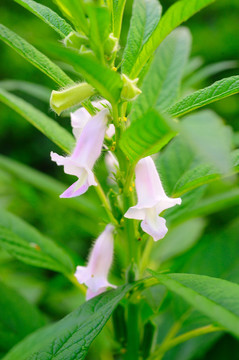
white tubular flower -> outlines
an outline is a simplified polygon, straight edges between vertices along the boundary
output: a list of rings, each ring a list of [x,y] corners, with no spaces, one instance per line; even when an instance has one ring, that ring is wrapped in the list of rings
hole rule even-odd
[[[169,198],[165,193],[157,171],[154,162],[150,156],[142,159],[137,163],[135,171],[136,175],[136,188],[138,200],[137,205],[128,209],[124,216],[127,218],[142,220],[141,224],[142,230],[153,237],[154,241],[162,239],[166,234],[168,230],[166,226],[166,220],[163,218],[158,216],[162,211],[171,207],[177,204],[181,204],[181,198]]]
[[[82,107],[75,111],[75,112],[71,113],[71,123],[73,131],[73,135],[74,135],[76,139],[78,139],[84,127],[87,123],[92,117],[88,111],[83,107]],[[98,101],[94,101],[93,100],[92,105],[99,110],[109,109],[110,105],[110,104],[107,100],[103,99],[103,100]],[[115,129],[113,124],[110,124],[106,132],[106,133],[108,137],[112,137],[114,135]]]
[[[95,163],[99,156],[100,156],[106,130],[107,126],[107,117],[109,113],[108,109],[104,108],[88,121],[84,127],[79,137],[75,148],[71,156],[63,157],[51,151],[51,159],[59,165],[64,166],[64,173],[77,176],[78,180],[65,191],[60,197],[65,198],[69,198],[81,195],[85,193],[91,185],[97,186],[92,170]]]
[[[106,291],[107,287],[111,287],[115,288],[116,286],[109,283],[107,279],[110,268],[112,263],[113,257],[113,233],[114,227],[111,225],[107,225],[104,231],[97,239],[94,245],[90,254],[89,259],[87,266],[77,266],[75,274],[76,278],[80,284],[84,284],[88,287],[86,297],[87,300],[98,295],[103,292]]]

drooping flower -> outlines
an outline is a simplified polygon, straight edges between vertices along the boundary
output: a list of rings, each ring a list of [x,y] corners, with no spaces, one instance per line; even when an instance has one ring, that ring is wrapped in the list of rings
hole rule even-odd
[[[74,175],[78,177],[78,180],[65,191],[60,197],[67,198],[78,196],[85,193],[91,185],[97,186],[92,170],[95,163],[99,156],[100,156],[106,130],[107,126],[107,119],[109,111],[106,107],[89,120],[84,127],[79,137],[78,137],[76,145],[72,155],[65,157],[59,155],[51,151],[51,159],[57,163],[57,165],[62,165],[66,174]]]
[[[73,133],[76,139],[78,139],[84,127],[87,123],[92,117],[90,113],[83,107],[82,107],[75,111],[75,112],[71,113],[71,123],[73,131]],[[104,100],[94,101],[93,100],[92,104],[95,108],[101,111],[101,110],[105,109],[110,108],[110,104],[107,100],[103,99]],[[110,124],[107,130],[106,129],[106,134],[108,137],[112,137],[115,133],[115,129],[113,124]]]
[[[103,292],[106,291],[107,287],[111,287],[115,288],[116,286],[109,283],[107,278],[109,270],[111,266],[113,258],[113,233],[114,227],[111,225],[107,225],[105,229],[101,235],[97,239],[94,245],[90,254],[89,259],[87,266],[77,266],[75,276],[79,283],[87,286],[87,290],[86,299],[88,300],[93,297],[98,295]]]
[[[137,205],[128,209],[124,216],[127,218],[142,220],[141,224],[142,230],[153,237],[154,241],[160,240],[164,237],[168,230],[166,226],[166,220],[158,215],[164,210],[172,207],[177,204],[181,204],[181,198],[169,198],[165,193],[157,171],[154,162],[150,156],[142,159],[137,163],[135,171],[136,175],[136,180],[135,182],[138,201]]]

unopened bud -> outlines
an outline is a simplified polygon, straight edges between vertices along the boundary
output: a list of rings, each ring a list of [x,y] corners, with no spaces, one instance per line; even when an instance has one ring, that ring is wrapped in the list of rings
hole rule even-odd
[[[129,79],[125,74],[122,74],[123,86],[121,94],[121,98],[124,100],[131,101],[135,99],[141,92],[141,91],[137,86],[138,78],[137,78],[133,80]]]
[[[90,48],[83,44],[83,46],[82,44],[79,50],[80,54],[84,54],[87,55],[91,54],[92,55],[94,54],[92,50]]]
[[[113,33],[111,33],[108,38],[105,42],[104,49],[106,54],[109,56],[113,53],[117,51],[118,51],[119,47],[118,40],[117,38],[113,36]]]
[[[50,105],[53,110],[60,116],[61,112],[71,107],[80,103],[84,100],[93,95],[94,93],[94,88],[90,85],[87,83],[80,83],[70,87],[66,88],[60,91],[52,91],[50,101]]]
[[[85,45],[89,44],[89,39],[82,33],[83,34],[74,31],[69,34],[69,35],[64,38],[63,43],[66,47],[78,49],[80,49],[81,45]]]

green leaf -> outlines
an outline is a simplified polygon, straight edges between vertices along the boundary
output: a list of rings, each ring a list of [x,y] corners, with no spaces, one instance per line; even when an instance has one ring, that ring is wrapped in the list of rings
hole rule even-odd
[[[189,88],[196,85],[197,84],[210,77],[219,73],[220,72],[230,69],[238,68],[238,64],[239,65],[237,61],[222,61],[220,62],[214,63],[207,65],[203,67],[197,71],[192,71],[191,73],[192,75],[184,81],[184,88]]]
[[[205,193],[207,189],[207,185],[203,185],[190,191],[186,193],[181,196],[182,202],[182,203],[179,208],[174,207],[169,209],[165,211],[164,216],[168,223],[169,227],[173,225],[182,223],[188,219],[194,218],[196,216],[192,216],[192,210],[199,202],[205,194]],[[201,214],[202,217],[205,214]]]
[[[177,182],[174,188],[173,195],[175,197],[179,196],[195,188],[213,181],[219,180],[222,176],[215,167],[210,164],[201,163],[195,166],[184,173]],[[230,176],[235,173],[239,172],[239,150],[235,150],[231,155],[231,163],[233,168],[231,172],[227,174],[224,174],[224,176]]]
[[[100,94],[112,103],[119,101],[121,91],[123,84],[121,78],[119,74],[108,67],[101,64],[95,57],[91,55],[81,54],[72,50],[57,46],[52,46],[50,50],[54,55],[59,57],[63,61],[71,65],[84,77],[86,81],[98,90]]]
[[[94,219],[98,218],[99,214],[104,218],[104,211],[102,214],[102,207],[98,205],[95,201],[86,196],[76,197],[78,198],[64,200],[59,198],[59,195],[64,192],[68,185],[62,183],[54,178],[47,175],[28,166],[22,164],[12,159],[0,155],[0,169],[7,171],[7,172],[29,184],[43,192],[49,194],[52,198],[61,202],[64,202],[64,206],[66,206],[75,209],[85,215],[90,219]]]
[[[200,56],[196,56],[191,58],[190,58],[187,65],[184,70],[184,77],[187,77],[194,73],[195,71],[203,65],[203,60]],[[184,83],[185,85],[185,82]]]
[[[0,315],[0,351],[5,352],[12,348],[15,344],[22,340],[25,336],[31,333],[46,324],[43,316],[33,305],[29,303],[19,294],[14,290],[10,288],[1,282],[0,283],[0,306],[1,310]]]
[[[133,103],[130,115],[131,120],[134,120],[146,112],[148,108],[153,107],[159,110],[164,110],[174,103],[178,96],[184,68],[185,68],[189,55],[191,44],[191,36],[189,31],[185,28],[176,30],[165,39],[156,52],[152,63],[143,81],[142,88],[141,86],[142,93]]]
[[[157,156],[155,160],[157,168],[158,169],[163,186],[166,192],[170,196],[172,196],[175,185],[184,173],[190,168],[192,164],[195,159],[195,152],[192,150],[187,141],[186,142],[180,133],[178,136],[173,139],[161,153]]]
[[[85,358],[89,347],[92,342],[102,329],[117,305],[123,298],[135,285],[128,284],[111,291],[102,294],[86,302],[70,314],[58,322],[48,327],[39,330],[24,340],[5,356],[3,360],[35,360],[40,359],[49,360],[54,358],[58,360],[75,359],[80,360]]]
[[[32,96],[36,97],[36,98],[49,104],[50,94],[51,96],[51,91],[48,87],[38,84],[25,81],[17,80],[4,80],[0,81],[0,88],[9,91],[20,91]]]
[[[75,141],[71,134],[52,119],[22,99],[0,88],[0,100],[19,114],[23,117],[39,130],[51,140],[55,143],[65,151],[69,153],[72,149],[74,147]]]
[[[204,110],[188,116],[180,123],[181,133],[182,135],[201,158],[215,166],[221,173],[226,173],[230,171],[231,167],[230,155],[231,141],[231,131],[229,127],[225,126],[221,118],[213,112],[209,110]]]
[[[48,7],[38,3],[32,0],[15,0],[16,2],[24,7],[42,20],[55,30],[55,31],[59,33],[62,38],[66,37],[69,33],[73,31],[72,27],[63,19],[56,13]]]
[[[0,210],[0,246],[8,252],[14,257],[21,261],[31,265],[48,269],[67,274],[73,274],[75,266],[71,258],[65,250],[48,238],[42,235],[34,228],[19,218],[3,210]]]
[[[48,58],[25,40],[15,33],[0,23],[0,39],[2,40],[16,51],[27,60],[35,66],[61,86],[65,86],[73,83],[73,81],[55,64]]]
[[[198,218],[196,219],[192,219],[184,222],[169,230],[164,239],[156,244],[155,245],[152,251],[151,256],[152,261],[157,265],[175,257],[178,256],[191,248],[199,239],[206,225],[203,219]]]
[[[148,40],[155,29],[159,21],[161,16],[162,8],[160,4],[157,0],[134,0],[129,32],[128,33],[127,41],[123,56],[122,72],[129,75],[132,68],[142,47]]]
[[[120,142],[120,146],[123,151],[127,155],[131,162],[135,163],[142,158],[153,154],[157,152],[171,140],[176,134],[170,121],[167,117],[163,116],[157,110],[151,109],[142,116],[142,117],[132,123],[128,129],[123,133]]]
[[[231,280],[232,270],[239,270],[239,261],[238,257],[239,245],[238,238],[239,226],[238,217],[231,224],[224,226],[218,223],[216,228],[212,230],[208,229],[198,243],[193,248],[178,259],[178,264],[175,264],[177,268],[177,271],[186,273],[201,274],[210,276],[223,278],[227,280]],[[238,277],[233,278],[237,284],[239,281]]]
[[[137,76],[145,64],[163,40],[165,39],[167,35],[182,23],[187,20],[197,12],[208,5],[215,1],[213,0],[190,0],[190,2],[187,0],[178,1],[170,7],[162,18],[151,36],[145,43],[142,47],[138,56],[135,62],[128,71],[130,71],[130,77],[133,78],[137,77]]]
[[[189,213],[186,216],[187,218],[191,217],[204,216],[219,212],[224,209],[236,206],[239,202],[239,189],[237,188],[233,189],[227,190],[221,193],[211,196],[208,197],[198,202],[191,208]],[[185,218],[185,214],[184,217]]]
[[[167,287],[171,291],[182,297],[185,301],[223,327],[237,337],[239,337],[239,309],[238,305],[239,291],[239,285],[224,280],[206,276],[189,274],[174,274],[164,275],[158,274],[150,270],[151,274],[156,277],[159,282]]]
[[[83,31],[87,36],[89,33],[89,25],[87,19],[85,15],[84,5],[82,0],[54,0],[57,5],[62,12],[74,25],[77,31],[79,32]]]
[[[174,117],[178,117],[183,115],[196,109],[207,105],[211,103],[222,99],[226,97],[230,96],[239,92],[239,76],[231,76],[233,77],[226,78],[218,81],[206,88],[199,90],[192,94],[186,97],[169,108],[167,111],[170,115]]]
[[[111,1],[112,5],[111,13],[113,14],[112,17],[112,29],[114,37],[119,38],[120,38],[121,29],[123,16],[126,0],[113,0]]]
[[[108,8],[100,6],[96,6],[96,4],[90,3],[87,7],[87,11],[89,16],[90,24],[90,28],[89,37],[91,48],[95,53],[97,58],[104,64],[104,44],[109,35],[110,31],[110,14]]]

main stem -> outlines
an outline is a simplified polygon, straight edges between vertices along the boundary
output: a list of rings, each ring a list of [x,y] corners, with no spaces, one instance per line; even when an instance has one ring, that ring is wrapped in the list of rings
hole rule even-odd
[[[119,145],[122,129],[122,122],[119,121],[119,116],[118,107],[113,106],[113,113],[114,123],[116,130],[116,153],[119,163],[120,170],[126,180],[124,186],[122,195],[123,197],[123,207],[124,213],[132,206],[134,205],[134,197],[133,188],[130,189],[130,182],[133,175],[133,171],[131,171],[131,175],[129,179],[128,175],[130,172],[130,163],[120,148]],[[139,334],[139,307],[137,303],[133,303],[129,298],[127,313],[127,350],[125,356],[125,360],[138,360],[139,356],[140,337]],[[135,228],[135,220],[124,218],[124,235],[126,240],[126,244],[128,244],[128,268],[126,276],[129,283],[137,279],[138,255],[138,251]],[[121,107],[120,117],[124,118],[126,106],[124,106],[123,112]]]

